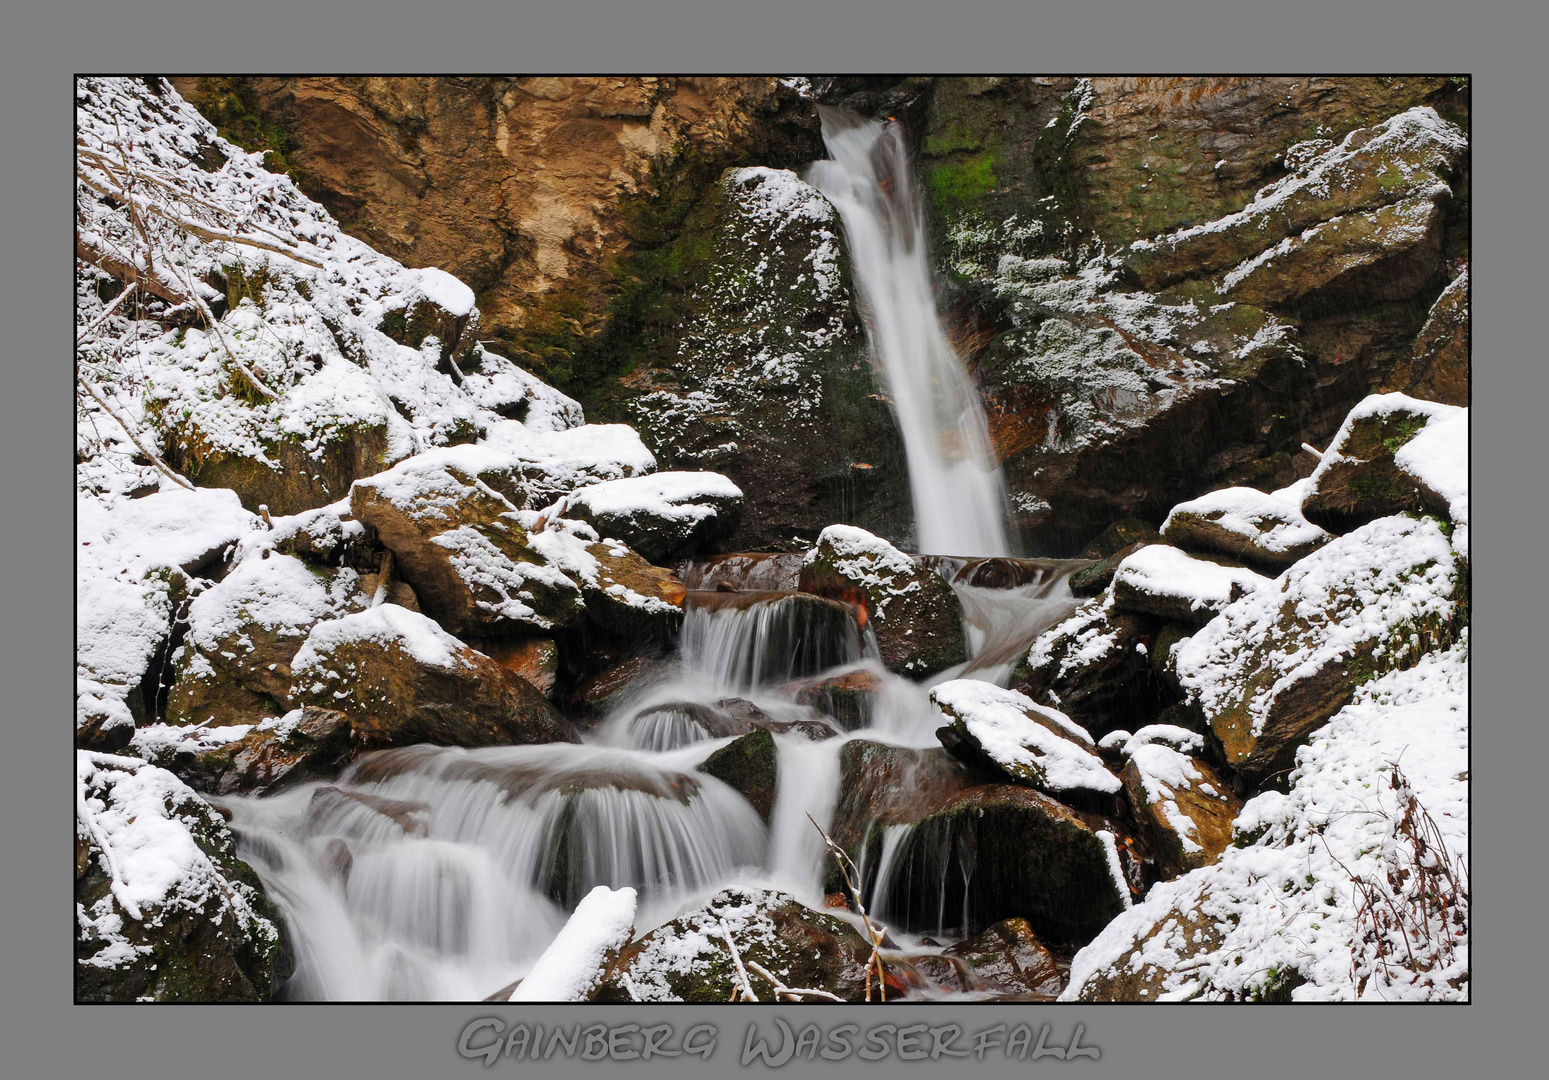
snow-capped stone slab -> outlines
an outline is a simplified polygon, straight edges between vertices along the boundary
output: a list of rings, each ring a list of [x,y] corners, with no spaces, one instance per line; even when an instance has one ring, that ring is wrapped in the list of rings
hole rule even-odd
[[[1232,823],[1242,804],[1225,781],[1207,763],[1157,741],[1137,743],[1145,728],[1126,744],[1128,759],[1121,776],[1135,819],[1150,840],[1159,866],[1171,877],[1215,861],[1232,840]]]
[[[486,746],[579,740],[572,727],[547,701],[539,691],[486,656],[457,640],[426,616],[386,603],[368,610],[315,624],[292,661],[291,700],[337,710],[348,716],[357,745],[372,748],[426,742],[446,746]]]
[[[76,997],[78,1001],[267,1001],[291,969],[281,919],[261,893],[255,873],[236,857],[234,838],[219,815],[173,774],[137,758],[76,751]]]
[[[545,515],[586,521],[602,536],[621,540],[646,558],[658,562],[689,549],[729,535],[736,530],[743,496],[741,489],[724,475],[708,472],[661,472],[605,482],[578,489],[549,507]]]
[[[1332,536],[1304,518],[1298,505],[1289,504],[1272,495],[1250,488],[1225,488],[1173,507],[1162,527],[1162,535],[1169,543],[1191,551],[1215,552],[1279,571],[1327,543]]]
[[[1230,605],[1220,616],[1174,649],[1178,678],[1191,699],[1202,707],[1234,770],[1255,778],[1288,765],[1298,743],[1341,708],[1360,684],[1388,670],[1409,666],[1424,652],[1451,642],[1465,613],[1466,580],[1449,540],[1435,519],[1388,516],[1341,537],[1293,566],[1273,582]]]
[[[1469,830],[1468,647],[1463,641],[1425,656],[1414,667],[1368,682],[1297,755],[1287,794],[1269,790],[1246,803],[1236,821],[1236,839],[1215,864],[1153,887],[1143,901],[1108,925],[1072,962],[1065,1001],[1256,1000],[1277,996],[1297,1001],[1464,1001],[1470,997],[1468,895],[1447,889],[1445,911],[1429,907],[1432,932],[1419,942],[1361,919],[1353,878],[1376,890],[1380,900],[1420,916],[1416,851],[1397,829],[1410,794],[1436,824],[1440,840],[1454,857],[1467,853]],[[1390,955],[1386,966],[1377,961],[1377,931]],[[1435,865],[1443,852],[1431,843],[1427,857]],[[1408,786],[1394,789],[1396,764]]]
[[[1098,757],[1091,737],[1061,712],[1038,705],[1021,693],[976,680],[958,679],[939,684],[931,690],[931,701],[948,724],[937,732],[944,746],[956,756],[987,762],[1013,780],[1058,795],[1077,790],[1107,795],[1117,794],[1122,785]]]
[[[599,885],[582,899],[563,928],[507,1000],[514,1002],[572,1002],[589,1000],[602,982],[618,953],[633,937],[637,895],[634,888],[613,889]]]
[[[1158,723],[1143,726],[1119,743],[1122,755],[1128,757],[1141,747],[1149,745],[1162,745],[1185,754],[1200,754],[1205,750],[1204,738],[1200,733],[1172,724]]]
[[[1224,565],[1191,556],[1170,545],[1159,544],[1143,547],[1126,558],[1117,568],[1109,592],[1109,603],[1113,609],[1196,623],[1207,623],[1238,597],[1255,591],[1269,584],[1271,580],[1245,568]]]
[[[960,604],[954,591],[943,579],[882,538],[857,527],[831,524],[819,535],[817,544],[805,555],[801,575],[801,590],[858,604],[877,641],[882,661],[894,672],[920,679],[967,660]]]
[[[1395,455],[1431,424],[1467,414],[1463,408],[1418,399],[1399,392],[1368,396],[1350,411],[1309,479],[1308,491],[1302,505],[1303,514],[1310,520],[1334,531],[1345,531],[1364,522],[1392,514],[1429,509],[1416,478],[1396,466]],[[1453,444],[1456,432],[1443,440]]]

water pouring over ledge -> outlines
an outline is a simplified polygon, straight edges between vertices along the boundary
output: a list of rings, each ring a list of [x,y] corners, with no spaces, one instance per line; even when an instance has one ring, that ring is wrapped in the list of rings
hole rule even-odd
[[[842,220],[857,289],[871,316],[867,323],[872,348],[881,366],[905,447],[920,551],[962,555],[1011,556],[1016,554],[1009,527],[1005,489],[978,392],[941,327],[936,312],[921,206],[902,130],[896,123],[869,120],[838,109],[819,105],[823,139],[832,158],[812,163],[806,177],[835,206]]]

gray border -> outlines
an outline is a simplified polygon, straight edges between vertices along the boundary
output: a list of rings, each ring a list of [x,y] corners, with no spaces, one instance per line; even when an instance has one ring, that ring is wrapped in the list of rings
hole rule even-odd
[[[680,1029],[703,1018],[721,1027],[721,1047],[707,1067],[691,1061],[500,1063],[489,1073],[589,1076],[627,1067],[631,1076],[723,1075],[735,1060],[749,1013],[727,1009],[408,1007],[73,1007],[64,920],[67,730],[61,719],[72,678],[70,436],[68,227],[71,75],[78,70],[770,70],[1288,70],[1448,70],[1474,75],[1475,399],[1486,415],[1477,474],[1488,506],[1473,607],[1484,614],[1485,647],[1475,646],[1474,820],[1476,1004],[1455,1008],[1334,1006],[1224,1011],[1223,1007],[921,1007],[885,1017],[838,1006],[812,1015],[826,1026],[858,1012],[866,1023],[1049,1023],[1057,1040],[1081,1021],[1102,1062],[1067,1065],[1088,1075],[1406,1075],[1520,1075],[1543,1012],[1534,984],[1545,936],[1531,924],[1541,860],[1532,767],[1543,760],[1544,718],[1530,696],[1544,649],[1530,619],[1541,589],[1526,545],[1538,536],[1541,454],[1531,449],[1545,366],[1536,322],[1543,310],[1542,46],[1546,21],[1506,13],[1502,4],[1349,5],[1308,0],[1249,17],[1239,1],[1137,8],[1091,2],[1052,12],[955,0],[864,9],[808,0],[764,0],[752,18],[711,0],[620,7],[576,0],[527,11],[508,4],[378,2],[352,6],[261,0],[230,16],[187,1],[129,6],[55,2],[8,14],[0,76],[5,92],[4,358],[5,594],[4,649],[7,726],[0,783],[6,851],[0,966],[6,1037],[0,1055],[10,1076],[272,1076],[277,1074],[390,1077],[482,1072],[454,1052],[464,1022],[487,1014],[543,1022],[638,1022],[659,1012]],[[848,1061],[844,1073],[939,1075],[942,1064]],[[969,1062],[949,1067],[986,1076],[1020,1074],[1052,1063]],[[782,1073],[828,1076],[833,1068],[791,1064]],[[801,1016],[796,1010],[757,1010],[763,1030],[773,1015]]]

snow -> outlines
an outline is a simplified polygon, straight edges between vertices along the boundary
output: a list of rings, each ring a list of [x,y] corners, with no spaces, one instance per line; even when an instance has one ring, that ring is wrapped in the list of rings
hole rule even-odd
[[[563,517],[578,509],[591,516],[627,518],[646,517],[672,523],[696,523],[715,516],[719,512],[707,499],[741,499],[743,491],[728,478],[718,473],[676,471],[602,482],[577,489],[545,510],[545,515]]]
[[[609,954],[618,952],[629,942],[633,934],[637,895],[634,888],[613,889],[599,885],[582,898],[563,928],[507,1000],[514,1002],[563,1001],[587,1001],[607,974],[604,965]]]
[[[1282,553],[1326,541],[1330,535],[1303,517],[1297,504],[1288,504],[1275,496],[1250,488],[1233,487],[1221,489],[1173,507],[1162,527],[1163,536],[1179,514],[1189,514],[1207,519],[1220,528],[1242,537],[1251,544],[1271,552]]]
[[[1434,953],[1436,968],[1415,978],[1398,966],[1390,979],[1373,962],[1371,924],[1358,919],[1352,875],[1392,895],[1389,873],[1413,870],[1413,853],[1394,832],[1400,809],[1390,783],[1396,763],[1455,856],[1468,852],[1468,647],[1466,639],[1448,650],[1425,655],[1413,669],[1392,672],[1370,683],[1298,752],[1288,794],[1268,792],[1249,801],[1233,826],[1243,846],[1228,847],[1216,864],[1153,887],[1142,903],[1119,917],[1074,958],[1064,1000],[1076,1000],[1083,985],[1104,970],[1160,966],[1163,992],[1208,1000],[1251,995],[1264,987],[1269,973],[1294,971],[1307,982],[1292,991],[1293,1000],[1468,1000],[1468,938],[1455,938],[1456,955],[1449,959]],[[1220,943],[1192,939],[1181,923],[1194,912],[1207,919]],[[1358,973],[1371,977],[1363,990],[1358,989]],[[1466,897],[1451,897],[1466,913]],[[1399,958],[1406,946],[1394,940]]]
[[[1469,554],[1469,415],[1466,408],[1431,420],[1416,436],[1395,453],[1395,464],[1447,503],[1449,516],[1454,526],[1452,542],[1459,555],[1466,559]]]
[[[369,641],[385,647],[398,647],[422,665],[449,670],[472,668],[474,664],[468,657],[472,650],[425,616],[393,604],[382,604],[374,608],[315,624],[291,663],[292,671],[300,678],[304,672],[317,668],[325,668],[333,651],[360,642]]]
[[[420,299],[426,299],[454,317],[463,317],[473,314],[476,309],[474,291],[448,272],[432,267],[414,269],[404,269],[397,275],[398,287],[395,291],[404,298],[406,306],[411,307]]]
[[[1269,579],[1243,568],[1225,566],[1193,557],[1169,545],[1146,545],[1119,563],[1108,595],[1110,604],[1118,586],[1123,585],[1153,596],[1183,600],[1193,612],[1219,612],[1230,604],[1234,588],[1252,593],[1269,584]]]
[[[1123,785],[1090,750],[1094,745],[1089,735],[1060,712],[1037,704],[1023,694],[971,678],[942,682],[931,690],[932,703],[949,722],[955,720],[979,745],[987,755],[1011,775],[1031,780],[1055,793],[1077,789],[1116,794]],[[1066,734],[1064,738],[1032,718],[1036,714]]]
[[[830,525],[820,533],[816,545],[804,556],[804,566],[813,566],[821,560],[829,562],[843,578],[858,585],[873,598],[875,610],[870,613],[880,623],[885,621],[889,602],[893,597],[921,590],[920,572],[912,558],[882,538],[857,527],[845,525]]]
[[[1053,679],[1058,680],[1112,654],[1118,647],[1119,630],[1108,622],[1106,609],[1099,598],[1084,603],[1071,616],[1042,633],[1029,649],[1028,661],[1033,670],[1041,669],[1052,663],[1056,648],[1068,640]]]
[[[1132,741],[1126,747],[1130,762],[1138,776],[1148,804],[1156,806],[1162,817],[1177,835],[1185,853],[1195,853],[1204,850],[1196,841],[1196,829],[1193,821],[1176,804],[1177,792],[1192,787],[1204,777],[1188,756],[1160,742],[1136,744]]]
[[[1426,617],[1451,618],[1458,570],[1450,543],[1434,520],[1399,517],[1380,518],[1339,538],[1290,567],[1271,584],[1240,599],[1174,649],[1178,677],[1191,700],[1200,703],[1207,716],[1223,711],[1243,694],[1249,673],[1263,666],[1273,677],[1267,686],[1256,686],[1247,705],[1255,734],[1261,732],[1273,700],[1297,683],[1375,643],[1386,664],[1399,663],[1414,645],[1401,627]]]
[[[1188,754],[1198,754],[1203,752],[1205,747],[1203,735],[1176,725],[1164,724],[1150,724],[1142,727],[1121,743],[1121,753],[1129,758],[1142,747],[1157,744]]]
[[[200,594],[189,606],[186,648],[207,653],[253,645],[247,631],[253,626],[281,638],[302,638],[316,621],[343,613],[351,606],[364,607],[368,599],[358,592],[359,574],[346,567],[327,577],[309,568],[302,560],[275,552],[267,558],[251,557],[240,562],[222,581]]]

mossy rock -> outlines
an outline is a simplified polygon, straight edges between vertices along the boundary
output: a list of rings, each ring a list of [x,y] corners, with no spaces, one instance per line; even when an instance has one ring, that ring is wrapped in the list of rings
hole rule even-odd
[[[351,428],[321,446],[315,454],[308,452],[300,440],[280,439],[264,445],[267,462],[212,448],[199,431],[173,426],[165,438],[168,464],[200,486],[226,488],[236,491],[244,507],[256,513],[263,506],[274,516],[295,514],[332,503],[347,495],[354,480],[377,473],[386,465],[389,452],[386,423],[379,426]]]
[[[767,825],[774,803],[777,790],[777,756],[773,737],[768,729],[752,731],[738,738],[710,755],[697,769],[726,783],[744,796]]]
[[[1313,484],[1302,504],[1303,515],[1310,521],[1336,533],[1345,532],[1367,522],[1398,513],[1424,511],[1427,505],[1416,483],[1395,464],[1394,455],[1429,424],[1434,411],[1417,402],[1415,408],[1406,408],[1401,397],[1388,397],[1391,407],[1364,410],[1352,415],[1340,437],[1328,450],[1313,477]]]

